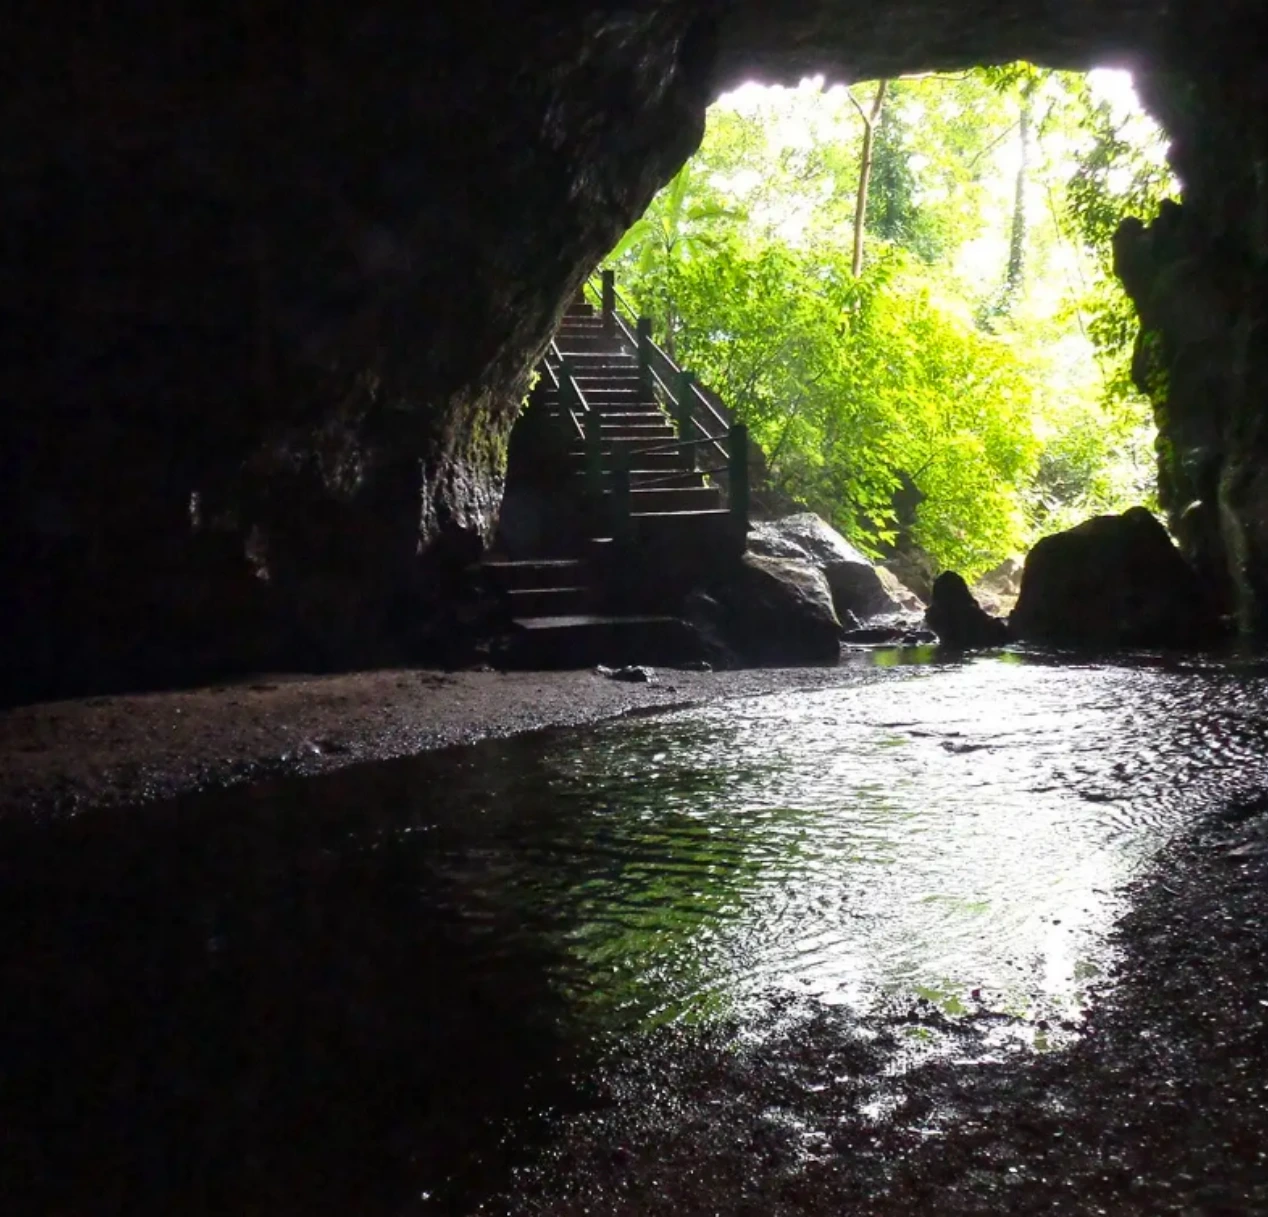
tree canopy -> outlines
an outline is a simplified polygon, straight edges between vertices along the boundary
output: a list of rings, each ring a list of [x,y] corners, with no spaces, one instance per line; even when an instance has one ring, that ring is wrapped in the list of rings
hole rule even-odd
[[[677,359],[720,393],[766,450],[773,484],[828,517],[863,549],[877,555],[914,543],[939,564],[975,576],[1045,532],[1093,512],[1144,500],[1151,478],[1149,408],[1130,383],[1133,310],[1111,272],[1111,235],[1127,213],[1149,218],[1175,185],[1166,168],[1163,135],[1132,102],[1120,75],[1098,79],[1018,66],[828,89],[815,80],[795,89],[742,88],[712,108],[704,145],[611,253],[623,285]]]

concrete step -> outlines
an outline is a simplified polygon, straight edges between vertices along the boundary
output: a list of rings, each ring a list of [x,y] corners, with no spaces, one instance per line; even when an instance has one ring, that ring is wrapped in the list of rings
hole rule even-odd
[[[723,542],[732,535],[733,523],[730,511],[723,508],[700,510],[650,511],[634,511],[631,517],[636,537],[643,541],[659,542],[671,539],[675,542],[697,544],[704,540],[716,539]]]
[[[585,563],[575,559],[549,559],[517,560],[491,559],[482,563],[482,569],[505,591],[548,589],[566,585],[581,585],[584,581]]]
[[[573,331],[561,331],[556,338],[556,344],[563,357],[567,359],[574,355],[581,356],[604,356],[611,358],[622,353],[623,348],[619,339],[613,336],[605,335],[600,331],[577,330]]]
[[[604,664],[614,667],[636,664],[667,666],[703,659],[698,634],[680,619],[667,616],[610,616],[577,614],[516,620],[507,650],[501,660],[505,666],[521,669],[579,669]]]
[[[593,595],[592,590],[585,586],[514,589],[509,592],[512,614],[516,619],[575,614],[582,614],[592,607]]]
[[[677,437],[674,429],[663,416],[610,416],[599,414],[600,433],[604,440],[623,437],[636,438],[645,437],[651,440],[663,437],[666,442],[675,442]]]
[[[640,468],[631,470],[630,475],[632,492],[641,489],[704,488],[703,475],[686,469],[672,470],[642,468],[640,463]],[[655,483],[648,488],[647,482]]]
[[[630,470],[631,486],[632,490],[645,489],[671,489],[680,488],[693,489],[704,488],[703,475],[686,469],[644,468],[640,461],[640,467]],[[604,484],[611,482],[611,472],[604,470]],[[585,477],[584,471],[579,470],[576,475],[579,481]],[[655,482],[650,488],[645,485],[648,481]]]
[[[604,403],[623,403],[628,402],[655,405],[650,399],[645,399],[636,381],[628,384],[617,382],[595,380],[578,377],[577,382],[579,389],[589,404]]]
[[[628,428],[640,430],[648,426],[662,427],[671,425],[661,411],[648,408],[640,410],[603,408],[595,411],[599,418],[601,428]],[[553,420],[570,421],[573,416],[571,412],[547,403],[544,408],[544,415]]]
[[[625,415],[639,416],[645,414],[653,417],[666,418],[664,412],[653,402],[620,399],[614,400],[605,400],[592,395],[587,397],[587,404],[602,414],[618,417]]]
[[[632,374],[637,375],[638,364],[636,356],[617,349],[609,351],[584,350],[576,353],[574,368],[579,375],[602,375],[613,374],[626,377]]]
[[[633,452],[629,454],[632,469],[637,468],[640,472],[655,473],[668,473],[687,469],[686,460],[680,452],[650,453],[635,456],[639,444],[635,444]],[[583,469],[586,456],[584,449],[573,448],[569,455],[576,462],[578,469]],[[605,442],[602,452],[605,468],[610,468],[614,446]],[[624,449],[629,446],[622,441],[617,447]],[[639,441],[644,447],[646,442]]]
[[[723,508],[721,492],[716,487],[696,486],[662,487],[641,489],[632,485],[631,496],[632,513],[639,514],[715,511]]]

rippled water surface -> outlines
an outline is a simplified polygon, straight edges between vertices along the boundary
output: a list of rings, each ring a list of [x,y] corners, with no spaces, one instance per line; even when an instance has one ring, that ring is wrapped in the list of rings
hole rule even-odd
[[[1014,997],[1020,1010],[1035,998],[1067,1004],[1081,1000],[1079,982],[1096,973],[1116,889],[1189,814],[1262,779],[1266,762],[1259,685],[1154,669],[1112,670],[987,661],[967,666],[895,673],[848,688],[793,693],[693,710],[550,741],[525,774],[514,754],[469,759],[472,793],[489,784],[491,804],[475,798],[471,816],[435,838],[427,860],[473,900],[519,903],[556,921],[561,977],[579,997],[609,1012],[685,1018],[741,1003],[747,995],[779,986],[861,1006],[890,991],[925,992],[950,1005],[984,986]]]
[[[953,1015],[976,1003],[1018,1015],[1075,1015],[1107,961],[1106,937],[1124,881],[1194,815],[1268,784],[1264,678],[1247,671],[1022,663],[1008,657],[961,665],[869,671],[837,688],[720,704],[573,733],[552,733],[147,809],[4,832],[2,981],[19,1002],[6,1077],[16,1170],[30,1194],[83,1211],[347,1211],[393,1211],[442,1184],[467,1187],[517,1154],[514,1135],[526,1112],[578,1101],[596,1034],[744,1019],[781,991],[862,1011],[920,996]]]

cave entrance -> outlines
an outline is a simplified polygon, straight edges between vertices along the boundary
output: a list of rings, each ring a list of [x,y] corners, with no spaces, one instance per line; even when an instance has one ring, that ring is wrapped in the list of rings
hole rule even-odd
[[[814,77],[793,88],[746,84],[722,96],[711,109],[704,143],[605,261],[664,349],[718,393],[766,452],[770,501],[810,506],[869,554],[887,560],[918,586],[946,567],[979,577],[1022,552],[1033,540],[1095,514],[1155,501],[1154,425],[1149,404],[1131,382],[1135,314],[1114,273],[1112,237],[1124,216],[1152,217],[1163,199],[1176,193],[1163,132],[1146,114],[1125,71],[1057,72],[1022,64],[834,87]]]

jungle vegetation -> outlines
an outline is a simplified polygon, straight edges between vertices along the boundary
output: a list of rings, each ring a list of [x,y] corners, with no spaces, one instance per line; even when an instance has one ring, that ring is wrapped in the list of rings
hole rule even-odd
[[[743,87],[711,108],[704,144],[611,253],[620,284],[672,355],[722,395],[766,450],[774,487],[822,514],[874,557],[910,545],[972,578],[1042,535],[1094,514],[1152,500],[1154,468],[1151,410],[1130,379],[1135,313],[1112,272],[1112,233],[1127,214],[1149,219],[1178,188],[1167,167],[1165,136],[1141,109],[1124,73],[1070,74],[1021,65],[827,88],[814,79],[794,89]]]

